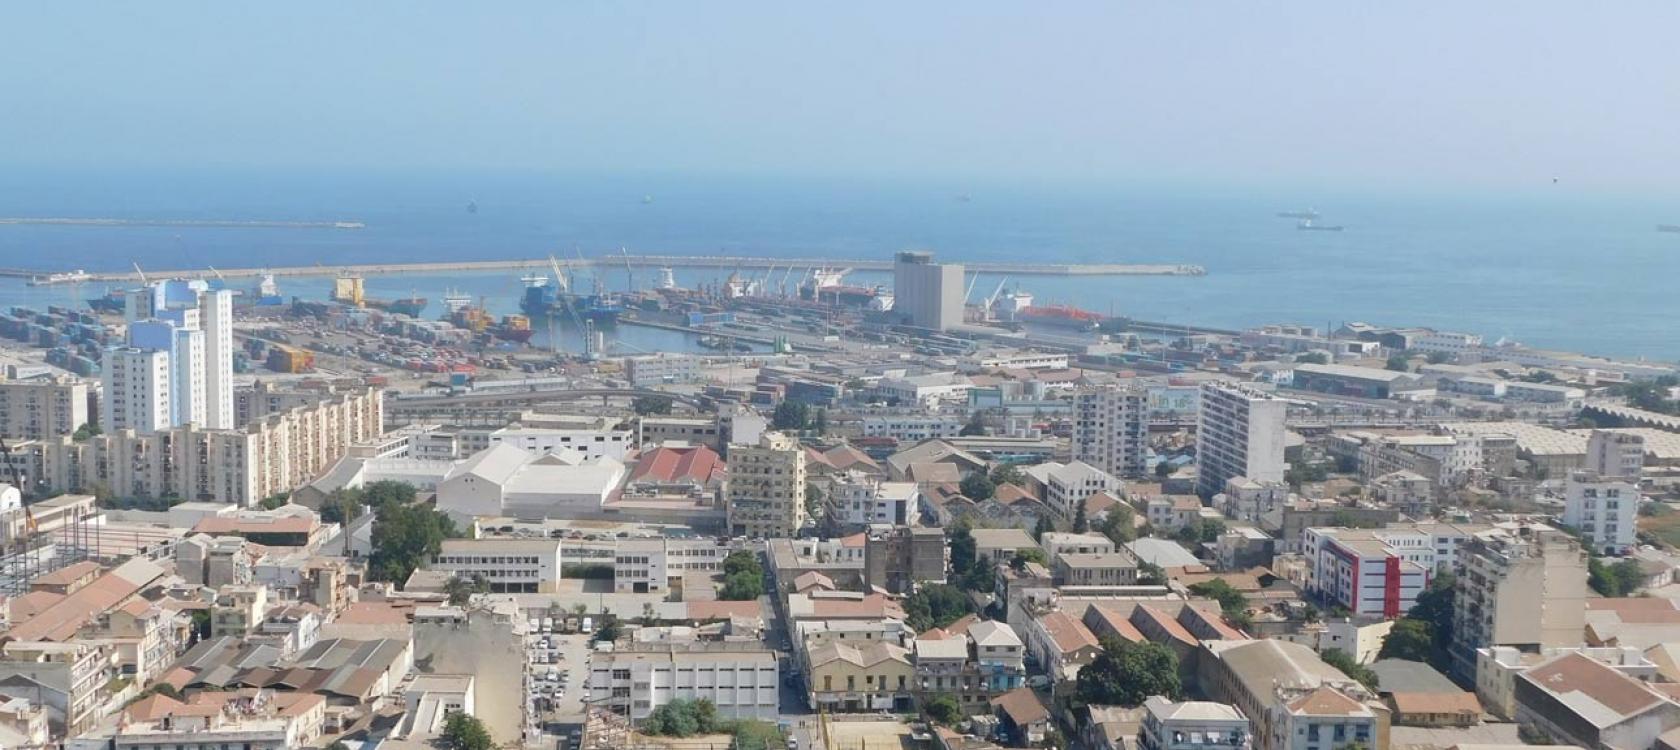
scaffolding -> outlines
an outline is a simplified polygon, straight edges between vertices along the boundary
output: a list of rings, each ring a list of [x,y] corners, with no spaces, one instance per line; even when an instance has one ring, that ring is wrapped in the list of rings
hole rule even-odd
[[[27,494],[26,478],[19,469],[9,446],[0,437],[0,455],[4,457],[11,485],[24,495],[21,507],[0,513],[0,592],[5,596],[14,597],[26,592],[35,578],[89,558],[99,546],[100,532],[97,508],[79,503],[66,506],[51,519],[52,530],[43,531]]]

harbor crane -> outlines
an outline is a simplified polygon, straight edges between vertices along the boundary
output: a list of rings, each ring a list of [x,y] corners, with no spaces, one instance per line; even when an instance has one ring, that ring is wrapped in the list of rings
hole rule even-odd
[[[634,281],[634,273],[626,247],[620,246],[620,254],[625,266],[627,273],[627,292],[636,292],[636,287]]]
[[[985,299],[984,310],[989,313],[993,308],[996,301],[1001,294],[1009,277],[1004,277],[1000,282],[992,294]]]
[[[145,274],[136,260],[133,265],[140,282],[143,285],[150,284]]]

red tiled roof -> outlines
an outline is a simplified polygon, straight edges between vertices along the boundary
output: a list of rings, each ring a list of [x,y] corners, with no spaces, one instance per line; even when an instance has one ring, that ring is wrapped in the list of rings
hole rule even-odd
[[[405,625],[409,622],[402,610],[383,602],[357,602],[347,606],[334,622],[345,625]]]
[[[688,617],[693,620],[727,619],[731,617],[756,617],[762,619],[762,609],[758,601],[694,601],[687,603]]]
[[[213,535],[230,535],[276,533],[293,534],[308,534],[315,530],[317,523],[314,518],[307,516],[287,516],[259,519],[235,517],[205,517],[193,527],[192,532]]]
[[[691,481],[703,484],[709,482],[725,469],[723,461],[717,452],[706,446],[660,447],[645,454],[632,471],[630,477],[631,482],[646,480],[662,482]]]
[[[1138,620],[1150,623],[1166,633],[1168,637],[1190,646],[1196,646],[1200,641],[1181,624],[1157,609],[1149,605],[1139,605],[1133,611],[1131,620],[1142,630],[1145,625]]]
[[[1363,705],[1334,689],[1327,687],[1321,687],[1289,704],[1291,712],[1313,715],[1357,715],[1365,712]]]
[[[1049,718],[1049,712],[1031,688],[1022,686],[990,700],[991,705],[1001,710],[1019,727],[1044,721]]]
[[[1606,665],[1580,654],[1571,653],[1538,666],[1518,676],[1556,695],[1578,692],[1624,717],[1638,713],[1664,699],[1639,682]]]
[[[1391,695],[1396,711],[1402,714],[1466,714],[1479,717],[1482,713],[1482,707],[1474,694],[1466,692],[1446,692],[1438,693],[1416,692],[1396,692]]]
[[[1100,636],[1111,635],[1132,643],[1140,643],[1148,640],[1139,629],[1116,611],[1102,606],[1093,606],[1088,609],[1085,617],[1086,623],[1092,631]]]
[[[1099,642],[1089,628],[1063,611],[1053,611],[1039,618],[1041,625],[1050,636],[1059,650],[1064,654],[1073,653],[1083,648],[1099,646]]]

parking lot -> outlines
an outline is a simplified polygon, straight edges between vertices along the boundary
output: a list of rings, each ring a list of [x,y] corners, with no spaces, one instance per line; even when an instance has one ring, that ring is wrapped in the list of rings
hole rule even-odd
[[[581,724],[585,716],[584,698],[586,694],[584,684],[588,675],[589,634],[581,634],[539,633],[527,635],[527,711],[539,728],[557,724]]]

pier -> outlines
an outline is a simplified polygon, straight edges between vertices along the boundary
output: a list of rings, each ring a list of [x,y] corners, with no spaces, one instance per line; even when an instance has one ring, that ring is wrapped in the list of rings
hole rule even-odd
[[[549,258],[503,260],[259,267],[206,269],[146,270],[146,278],[201,277],[211,273],[222,278],[253,278],[270,274],[276,277],[322,276],[375,276],[382,275],[551,271]],[[562,268],[660,268],[665,267],[752,271],[829,268],[862,271],[892,271],[892,260],[759,257],[702,257],[651,255],[607,256],[594,259],[557,261]],[[1025,276],[1201,276],[1207,273],[1201,266],[1158,264],[1052,264],[1017,262],[963,262],[966,272]],[[70,271],[54,272],[32,269],[0,268],[0,277],[23,278],[37,284],[141,282],[142,276],[136,271],[102,272]]]
[[[358,221],[295,221],[273,220],[174,220],[152,219],[86,218],[26,217],[0,217],[0,225],[24,225],[102,227],[155,227],[178,228],[292,228],[315,229],[365,229],[365,224]]]

